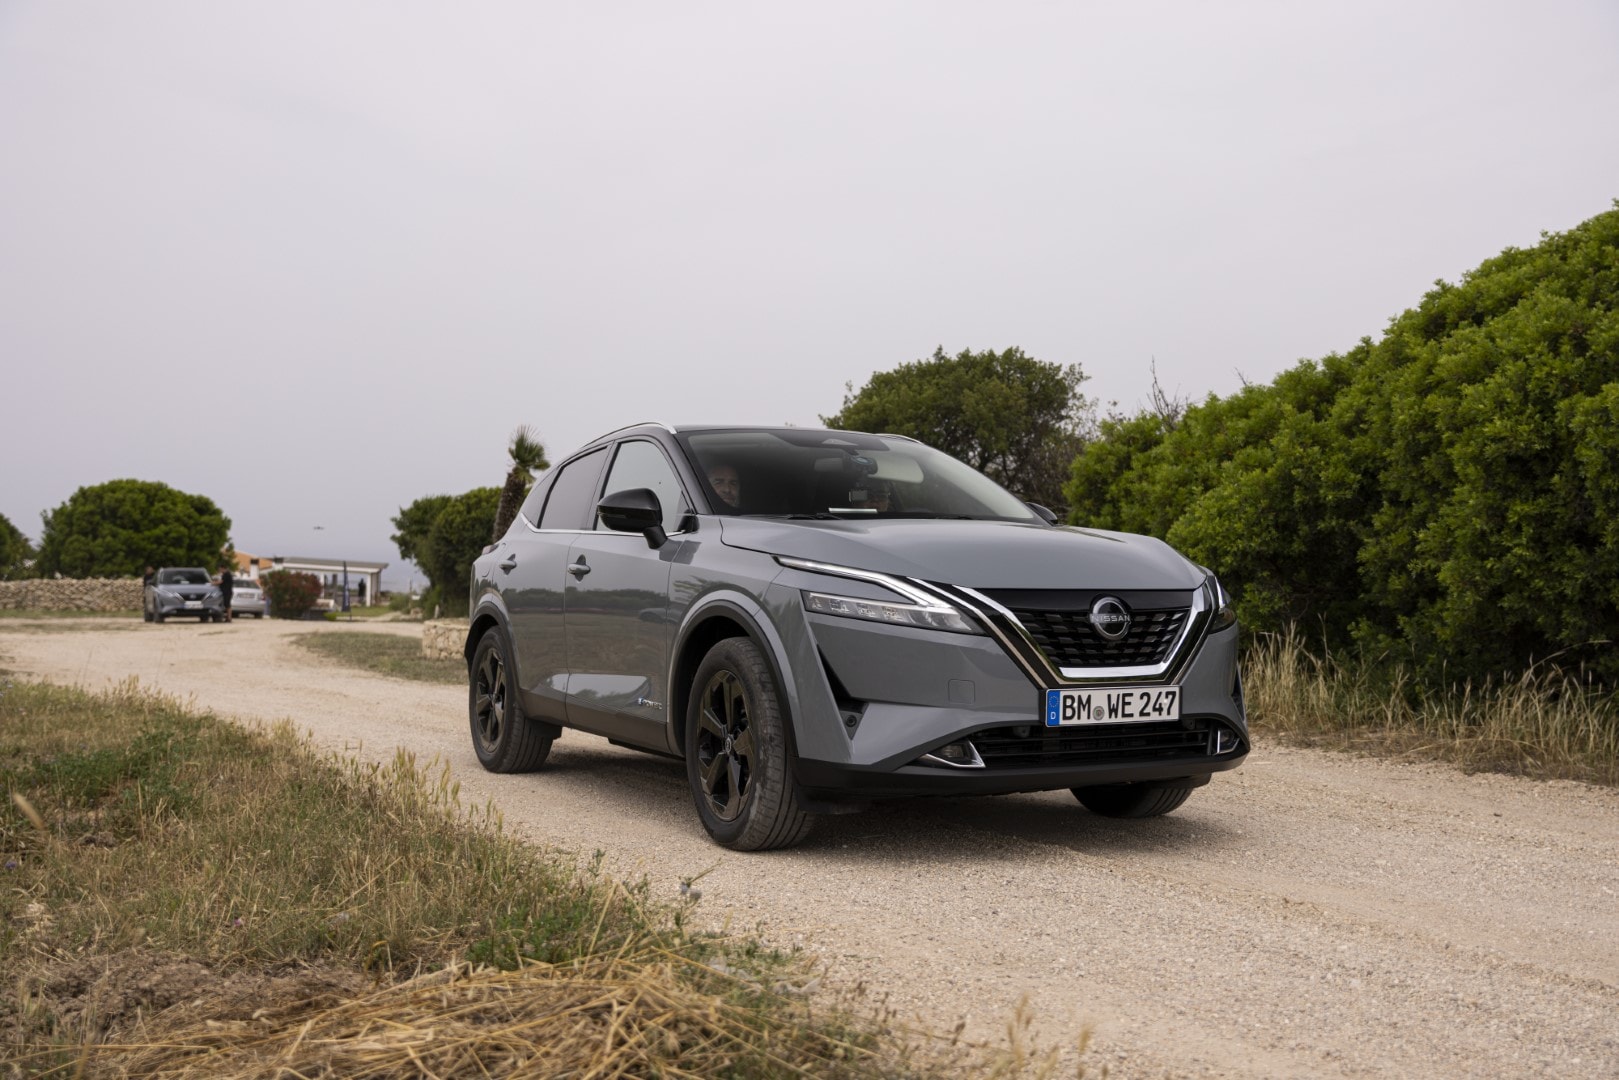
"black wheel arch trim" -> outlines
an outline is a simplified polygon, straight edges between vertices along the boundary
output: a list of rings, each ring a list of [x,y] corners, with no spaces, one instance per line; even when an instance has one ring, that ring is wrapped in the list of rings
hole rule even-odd
[[[496,594],[491,593],[482,598],[469,616],[469,627],[463,648],[463,654],[469,669],[479,641],[491,625],[499,628],[506,649],[505,664],[513,673],[518,687],[523,685],[518,667],[517,656],[506,610]]]
[[[761,651],[775,681],[792,759],[797,761],[797,744],[794,718],[800,714],[796,684],[786,677],[790,670],[785,661],[785,647],[765,611],[742,594],[718,593],[703,599],[689,609],[676,634],[670,650],[670,665],[666,683],[669,693],[667,733],[671,752],[683,760],[687,702],[692,687],[686,686],[680,700],[676,700],[681,659],[693,634],[713,618],[723,617],[741,625],[746,634]]]

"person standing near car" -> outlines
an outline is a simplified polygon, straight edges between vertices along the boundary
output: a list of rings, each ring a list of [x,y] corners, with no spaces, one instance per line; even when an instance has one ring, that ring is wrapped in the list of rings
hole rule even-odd
[[[224,567],[221,572],[219,586],[222,596],[225,621],[231,621],[233,617],[232,612],[232,596],[234,588],[234,577],[229,567]]]

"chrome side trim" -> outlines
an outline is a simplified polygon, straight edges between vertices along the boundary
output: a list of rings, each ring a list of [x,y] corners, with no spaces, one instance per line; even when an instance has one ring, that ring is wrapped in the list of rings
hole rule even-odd
[[[938,594],[973,617],[995,638],[1002,648],[1024,671],[1034,685],[1042,690],[1060,682],[1060,676],[1045,658],[1043,653],[1026,640],[1021,644],[1007,633],[1000,618],[992,618],[966,599],[957,595],[958,591],[994,606],[994,602],[959,586],[952,589],[919,579],[910,579],[912,584]]]
[[[964,762],[951,762],[932,753],[925,754],[918,758],[917,762],[931,765],[944,766],[955,769],[982,769],[986,767],[974,744],[970,740],[966,740],[966,745],[972,756],[970,761]]]

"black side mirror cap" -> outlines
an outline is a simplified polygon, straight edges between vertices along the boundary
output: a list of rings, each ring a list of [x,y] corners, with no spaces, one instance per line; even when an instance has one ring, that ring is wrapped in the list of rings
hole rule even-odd
[[[1026,502],[1026,506],[1049,525],[1057,525],[1059,522],[1057,515],[1051,510],[1044,506],[1036,503]]]
[[[662,527],[662,509],[657,495],[649,488],[623,490],[606,495],[597,505],[596,509],[602,523],[614,531],[639,532],[644,534],[651,548],[661,547],[668,539]]]

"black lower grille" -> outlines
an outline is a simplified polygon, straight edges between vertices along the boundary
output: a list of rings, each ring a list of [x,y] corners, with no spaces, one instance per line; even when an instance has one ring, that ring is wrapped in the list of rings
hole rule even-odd
[[[973,734],[970,739],[987,767],[1008,767],[1100,763],[1115,761],[1144,762],[1210,757],[1213,721],[1207,718],[1190,718],[1178,721],[1051,728],[1037,725],[988,729]]]
[[[1186,622],[1188,609],[1134,611],[1128,633],[1119,641],[1107,641],[1090,625],[1088,613],[1067,611],[1011,610],[1047,657],[1059,668],[1092,668],[1155,665],[1163,663]]]

